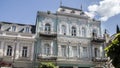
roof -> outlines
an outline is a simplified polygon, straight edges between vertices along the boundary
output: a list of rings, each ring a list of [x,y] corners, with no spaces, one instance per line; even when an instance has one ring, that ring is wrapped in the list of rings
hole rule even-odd
[[[70,9],[80,11],[81,11],[83,10],[79,9],[68,7],[64,6],[60,6],[60,8]]]

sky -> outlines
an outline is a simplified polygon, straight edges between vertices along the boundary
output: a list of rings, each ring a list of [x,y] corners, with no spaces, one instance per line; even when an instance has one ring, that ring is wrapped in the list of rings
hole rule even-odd
[[[60,1],[62,4],[62,6],[64,6],[80,9],[82,4],[82,9],[86,14],[92,18],[94,18],[100,20],[101,20],[102,24],[102,31],[103,33],[104,29],[107,29],[107,32],[111,35],[115,33],[116,31],[116,25],[119,25],[120,28],[120,0],[0,0],[0,21],[9,22],[25,24],[30,24],[34,25],[35,24],[37,11],[46,11],[44,12],[50,11],[54,13],[55,13],[60,6]]]

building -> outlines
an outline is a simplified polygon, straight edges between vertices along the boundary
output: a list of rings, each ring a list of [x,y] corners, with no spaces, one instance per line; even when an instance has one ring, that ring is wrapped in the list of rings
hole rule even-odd
[[[58,68],[87,68],[98,67],[102,68],[105,67],[106,58],[104,54],[105,40],[106,39],[102,37],[101,28],[101,22],[94,19],[91,19],[84,11],[80,9],[72,8],[64,6],[60,6],[56,13],[51,13],[50,11],[46,12],[38,11],[37,15],[36,24],[36,39],[37,41],[35,43],[35,67],[38,61],[39,62],[52,62],[56,64]]]
[[[34,48],[34,44],[35,38],[34,40],[35,34],[35,27],[34,25],[22,24],[13,23],[7,22],[0,22],[0,61],[1,65],[0,66],[6,66],[10,67],[13,66],[11,67],[22,68],[28,68],[32,67],[33,58]],[[3,65],[2,64],[3,62]]]

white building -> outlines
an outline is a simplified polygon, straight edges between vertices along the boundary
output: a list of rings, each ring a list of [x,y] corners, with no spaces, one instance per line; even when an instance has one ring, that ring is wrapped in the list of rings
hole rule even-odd
[[[104,43],[105,39],[102,38],[101,29],[101,22],[96,20],[92,19],[85,14],[82,10],[68,7],[62,6],[60,6],[56,13],[51,13],[50,11],[46,12],[41,12],[40,10],[37,14],[36,29],[36,35],[37,33],[36,40],[37,40],[36,43],[35,47],[36,51],[35,52],[37,61],[44,62],[46,61],[55,63],[59,68],[85,68],[100,67],[104,67],[105,65],[105,61],[106,61],[104,53]]]
[[[34,40],[35,34],[35,27],[34,25],[20,24],[14,23],[4,22],[0,22],[0,54],[1,62],[5,63],[7,64],[1,66],[11,66],[24,68],[28,68],[32,67],[33,56],[34,50],[34,44],[35,38]]]

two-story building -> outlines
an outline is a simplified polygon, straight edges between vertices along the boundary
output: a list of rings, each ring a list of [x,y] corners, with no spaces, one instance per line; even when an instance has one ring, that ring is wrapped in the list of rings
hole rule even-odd
[[[35,32],[35,27],[34,25],[20,24],[16,23],[4,22],[0,22],[0,61],[1,65],[0,66],[13,67],[24,68],[28,68],[32,67],[33,57],[34,50]]]
[[[104,53],[104,41],[106,41],[102,38],[101,27],[101,22],[94,19],[92,19],[86,14],[85,14],[83,10],[79,9],[72,8],[63,6],[60,6],[56,13],[51,13],[50,11],[46,12],[38,11],[37,15],[36,24],[36,41],[37,39],[35,46],[35,60],[36,60],[35,64],[37,64],[37,62],[52,62],[56,64],[58,68],[85,68],[100,67],[104,67],[105,65],[104,61],[105,62],[106,61]]]

